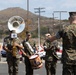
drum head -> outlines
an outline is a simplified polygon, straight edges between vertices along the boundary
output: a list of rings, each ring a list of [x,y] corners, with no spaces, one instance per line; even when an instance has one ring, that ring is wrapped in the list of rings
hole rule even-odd
[[[28,59],[33,59],[39,56],[37,55],[33,55]]]

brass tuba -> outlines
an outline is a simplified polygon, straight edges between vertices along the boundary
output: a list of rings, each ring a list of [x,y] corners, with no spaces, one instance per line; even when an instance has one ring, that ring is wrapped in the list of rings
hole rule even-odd
[[[23,18],[19,16],[15,16],[11,17],[8,21],[8,27],[10,31],[15,30],[15,31],[17,34],[23,31],[25,27],[25,23]],[[14,44],[15,42],[18,43],[15,41],[13,41],[13,42],[12,55],[15,56],[17,55],[17,51],[18,51],[16,46]]]
[[[18,33],[19,33],[23,31],[25,27],[25,23],[23,18],[19,16],[15,16],[11,17],[8,21],[8,27],[10,31],[13,30],[17,31],[15,32]]]

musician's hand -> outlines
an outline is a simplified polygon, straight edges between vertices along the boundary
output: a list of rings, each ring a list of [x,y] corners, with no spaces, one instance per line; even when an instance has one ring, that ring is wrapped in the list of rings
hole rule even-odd
[[[27,56],[25,52],[21,49],[20,50],[24,56]]]
[[[23,53],[24,56],[26,56],[26,53]]]
[[[27,56],[29,58],[32,56]]]
[[[24,47],[17,43],[14,43],[14,46],[16,46],[20,48],[20,49],[24,49]]]
[[[17,46],[20,45],[15,42],[14,43],[14,46]]]

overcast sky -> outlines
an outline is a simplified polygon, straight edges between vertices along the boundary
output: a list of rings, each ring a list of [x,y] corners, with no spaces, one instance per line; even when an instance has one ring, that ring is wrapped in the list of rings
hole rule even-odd
[[[36,8],[40,8],[38,7],[42,8],[46,8],[41,10],[42,11],[46,11],[40,14],[43,16],[49,17],[53,17],[52,13],[54,12],[52,11],[65,11],[69,12],[72,11],[76,11],[76,0],[29,0],[29,11],[31,11],[31,12],[36,14],[35,11],[37,11],[33,9]],[[14,7],[20,7],[27,10],[27,0],[0,0],[0,10],[3,10],[7,8]],[[61,15],[61,19],[68,19],[68,13],[64,12],[62,12]],[[60,13],[58,12],[59,13],[56,12],[54,13],[55,17],[60,18]]]

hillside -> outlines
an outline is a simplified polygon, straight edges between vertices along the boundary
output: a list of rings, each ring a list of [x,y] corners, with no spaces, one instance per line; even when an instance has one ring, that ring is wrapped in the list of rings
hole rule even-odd
[[[27,11],[23,9],[18,7],[13,7],[15,8],[8,8],[1,11],[0,12],[0,19],[5,20],[6,20],[13,16],[17,15],[23,17],[25,20],[27,17]],[[30,18],[35,17],[35,14],[34,14],[30,12],[29,11]]]
[[[21,16],[25,21],[26,25],[25,29],[27,26],[27,11],[23,9],[18,7],[13,7],[15,8],[8,8],[1,11],[0,12],[0,34],[4,35],[3,34],[8,30],[7,24],[10,17],[15,16]],[[54,21],[53,18],[49,18],[42,16],[40,18],[40,24],[41,28],[44,27],[46,27],[50,32],[54,30],[55,31],[56,31],[60,28],[58,27],[62,27],[63,25],[67,25],[68,21],[61,21],[61,25],[60,26],[60,21],[56,19]],[[28,21],[28,25],[29,31],[35,31],[37,29],[38,25],[38,16],[36,14],[29,12]],[[54,26],[54,24],[55,24],[55,25]]]
[[[6,25],[10,17],[15,16],[21,16],[26,22],[27,16],[27,11],[21,8],[17,7],[13,8],[8,8],[4,10],[0,11],[0,26],[3,25],[2,27],[5,27],[6,30]],[[38,16],[30,12],[29,13],[29,17],[28,18],[33,21],[32,22],[31,24],[35,24],[33,22],[35,21],[36,22],[38,17],[36,17]],[[43,18],[44,18],[44,17],[43,16]]]

